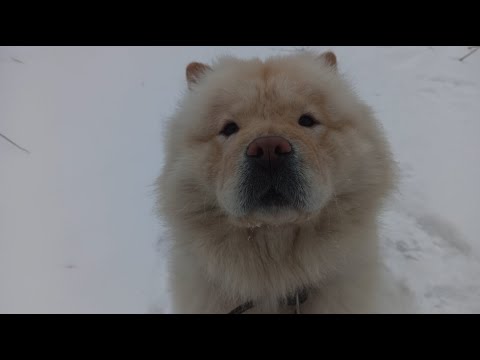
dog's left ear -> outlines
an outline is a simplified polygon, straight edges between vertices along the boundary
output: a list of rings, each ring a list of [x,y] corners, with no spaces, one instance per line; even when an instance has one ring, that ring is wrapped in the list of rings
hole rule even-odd
[[[328,52],[322,53],[318,58],[324,62],[324,63],[333,68],[336,70],[337,68],[337,60],[336,56],[333,52],[329,51]]]
[[[192,89],[192,85],[198,82],[205,74],[207,72],[213,70],[207,65],[202,63],[196,62],[191,62],[186,68],[186,76],[188,84],[188,86],[190,90]]]

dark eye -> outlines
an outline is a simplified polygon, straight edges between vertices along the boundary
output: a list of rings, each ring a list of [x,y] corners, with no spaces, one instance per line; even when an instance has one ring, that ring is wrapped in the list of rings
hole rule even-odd
[[[318,123],[312,116],[307,114],[303,114],[299,119],[298,121],[299,125],[306,127],[311,127],[316,124]]]
[[[238,125],[234,122],[230,122],[225,125],[220,133],[221,134],[227,137],[237,132],[239,129]]]

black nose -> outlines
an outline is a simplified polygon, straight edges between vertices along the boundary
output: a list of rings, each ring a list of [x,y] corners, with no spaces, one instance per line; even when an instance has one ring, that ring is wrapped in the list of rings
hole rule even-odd
[[[285,138],[278,136],[269,136],[265,137],[261,137],[254,140],[248,145],[246,154],[250,161],[253,161],[266,168],[274,169],[278,167],[288,155],[292,154],[292,148],[289,142]]]

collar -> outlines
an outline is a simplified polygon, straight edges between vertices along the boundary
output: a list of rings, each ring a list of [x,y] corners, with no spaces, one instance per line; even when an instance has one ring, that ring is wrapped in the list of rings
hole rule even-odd
[[[295,306],[295,313],[300,315],[300,305],[306,301],[308,297],[308,292],[306,288],[301,288],[303,289],[298,290],[291,295],[284,298],[280,300],[281,303],[285,303],[289,306]],[[227,314],[241,314],[247,311],[255,306],[254,301],[248,301],[232,310]]]

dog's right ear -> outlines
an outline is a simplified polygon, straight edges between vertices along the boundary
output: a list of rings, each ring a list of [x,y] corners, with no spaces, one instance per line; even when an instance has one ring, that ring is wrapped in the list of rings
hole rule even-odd
[[[207,65],[202,63],[196,62],[191,62],[186,68],[186,76],[188,84],[188,88],[191,90],[192,89],[192,85],[198,82],[205,74],[207,72],[213,70]]]
[[[331,51],[326,51],[328,52],[322,53],[319,57],[318,55],[318,59],[322,60],[325,64],[336,70],[337,68],[337,59],[335,54]]]

